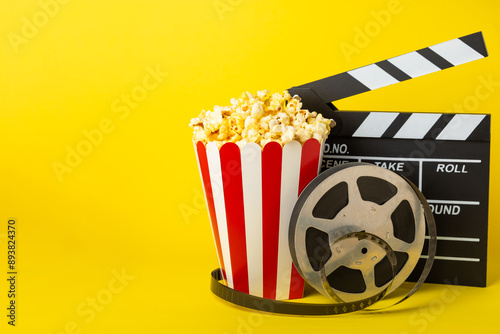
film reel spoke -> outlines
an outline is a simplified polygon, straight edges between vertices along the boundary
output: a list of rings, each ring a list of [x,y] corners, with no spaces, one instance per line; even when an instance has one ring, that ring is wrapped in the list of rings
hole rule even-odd
[[[406,252],[410,251],[413,245],[405,242],[392,236],[391,236],[385,240],[390,244],[394,251],[402,252]]]
[[[365,272],[363,272],[363,276],[367,290],[368,291],[378,291],[380,288],[375,285],[375,275],[373,270]]]
[[[387,202],[381,206],[379,206],[379,210],[383,210],[384,218],[388,221],[389,221],[391,216],[404,199],[403,194],[402,194],[398,192],[398,194]]]
[[[344,181],[347,183],[348,189],[348,196],[349,204],[352,206],[356,206],[360,203],[364,201],[357,183],[358,175],[355,174]]]
[[[315,228],[322,231],[325,231],[330,229],[332,224],[332,220],[315,217],[311,215],[309,215],[303,218],[307,221],[306,222],[307,226],[310,227]]]

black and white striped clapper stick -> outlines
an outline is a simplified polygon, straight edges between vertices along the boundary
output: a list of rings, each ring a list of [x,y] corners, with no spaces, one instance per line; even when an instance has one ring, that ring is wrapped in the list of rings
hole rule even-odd
[[[405,54],[369,65],[332,76],[316,81],[292,88],[291,93],[296,89],[311,89],[326,103],[383,87],[459,65],[486,57],[488,56],[483,37],[481,32],[468,35]]]

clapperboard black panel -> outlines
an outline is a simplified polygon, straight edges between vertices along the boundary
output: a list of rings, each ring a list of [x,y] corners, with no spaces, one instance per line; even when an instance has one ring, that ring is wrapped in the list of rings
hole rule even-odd
[[[488,210],[490,146],[490,115],[395,112],[371,112],[337,111],[331,102],[344,98],[484,58],[488,55],[481,32],[478,32],[329,77],[289,89],[290,93],[301,96],[304,108],[320,112],[326,117],[334,119],[337,123],[326,142],[322,170],[348,162],[369,162],[402,174],[416,184],[428,200],[435,216],[438,235],[437,256],[426,282],[480,286],[486,285]],[[421,270],[425,259],[424,254],[415,271]],[[411,279],[418,278],[412,274]]]
[[[322,170],[348,162],[369,162],[399,173],[417,185],[427,199],[435,216],[438,235],[437,253],[434,265],[426,281],[436,283],[449,283],[474,286],[486,286],[488,210],[490,141],[490,116],[479,114],[398,113],[394,112],[338,112],[346,126],[334,137],[329,137],[325,145]],[[424,263],[425,254],[410,279],[417,279]]]

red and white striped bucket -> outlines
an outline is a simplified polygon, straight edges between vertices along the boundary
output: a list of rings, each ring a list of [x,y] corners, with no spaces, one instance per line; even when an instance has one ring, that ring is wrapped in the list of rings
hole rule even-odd
[[[296,141],[289,142],[282,147],[279,143],[270,142],[262,149],[260,145],[253,143],[246,144],[240,149],[235,143],[226,143],[219,149],[215,143],[209,143],[205,146],[202,142],[195,143],[195,147],[219,263],[228,286],[242,292],[270,299],[294,299],[303,297],[304,281],[295,268],[291,258],[288,242],[289,223],[292,211],[299,194],[311,180],[317,176],[321,164],[322,154],[322,145],[315,139],[310,139],[302,145]]]

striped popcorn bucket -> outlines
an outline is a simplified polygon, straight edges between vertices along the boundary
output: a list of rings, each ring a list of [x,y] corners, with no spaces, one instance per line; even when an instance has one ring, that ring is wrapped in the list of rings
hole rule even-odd
[[[195,148],[220,267],[227,285],[236,290],[260,297],[279,300],[303,298],[304,281],[297,271],[292,261],[289,249],[288,238],[289,223],[292,211],[299,194],[311,180],[317,176],[321,163],[323,146],[315,139],[310,139],[302,145],[296,141],[289,142],[282,147],[279,143],[270,142],[262,149],[260,145],[253,143],[246,144],[240,149],[235,143],[226,143],[219,149],[215,143],[209,143],[205,146],[202,142],[195,143]]]

